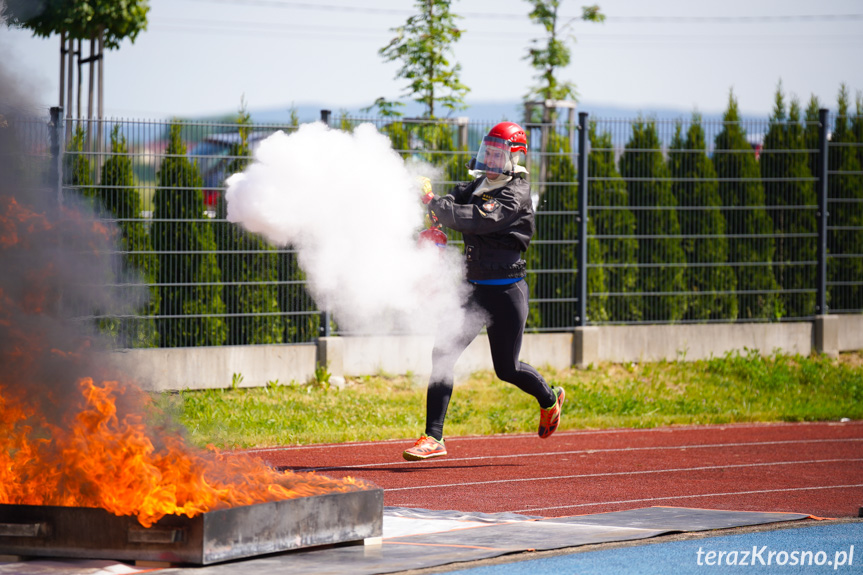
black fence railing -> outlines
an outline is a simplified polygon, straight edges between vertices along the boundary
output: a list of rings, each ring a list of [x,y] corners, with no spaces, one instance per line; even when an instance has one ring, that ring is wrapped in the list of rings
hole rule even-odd
[[[817,118],[770,121],[603,119],[580,113],[577,122],[525,123],[529,141],[528,166],[535,203],[537,233],[526,255],[531,293],[530,328],[541,332],[566,331],[589,324],[685,323],[805,320],[826,313],[863,313],[863,118],[832,115],[822,109]],[[126,315],[89,315],[123,347],[171,347],[309,342],[340,330],[309,296],[295,250],[271,246],[226,221],[224,178],[246,167],[257,143],[278,130],[291,132],[299,126],[224,123],[117,120],[62,122],[57,114],[52,120],[16,120],[15,127],[29,152],[32,180],[52,183],[61,199],[76,195],[121,229],[117,274],[111,286],[120,293],[147,291],[146,303]],[[341,117],[323,111],[321,119],[334,128],[349,130],[361,123],[373,123],[405,160],[434,164],[441,175],[433,184],[437,194],[469,177],[466,164],[493,123],[461,119],[442,121]]]

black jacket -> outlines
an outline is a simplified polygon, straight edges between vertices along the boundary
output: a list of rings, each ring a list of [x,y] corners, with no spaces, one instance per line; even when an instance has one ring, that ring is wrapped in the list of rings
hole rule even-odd
[[[462,232],[465,245],[465,258],[467,262],[467,280],[479,280],[520,278],[525,276],[525,263],[520,254],[526,250],[535,231],[534,215],[529,184],[525,179],[515,177],[502,187],[480,195],[472,195],[474,191],[484,178],[480,177],[469,183],[458,184],[445,196],[433,199],[429,204],[429,210],[434,218],[447,227]]]

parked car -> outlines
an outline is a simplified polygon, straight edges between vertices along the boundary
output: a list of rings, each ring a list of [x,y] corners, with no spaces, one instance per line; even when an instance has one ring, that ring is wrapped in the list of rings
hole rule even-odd
[[[204,192],[204,202],[209,216],[214,217],[220,194],[224,193],[225,187],[224,180],[232,174],[227,173],[229,165],[236,158],[230,153],[241,141],[239,132],[228,132],[210,135],[189,150],[188,156],[197,162],[198,168],[203,178]],[[271,135],[272,131],[255,131],[248,134],[248,144],[253,152],[263,139]]]

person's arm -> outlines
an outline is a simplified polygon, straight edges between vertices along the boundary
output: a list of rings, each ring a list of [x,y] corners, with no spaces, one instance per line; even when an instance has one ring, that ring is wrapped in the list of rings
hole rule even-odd
[[[470,203],[461,204],[457,202],[457,196],[452,194],[439,198],[433,199],[429,204],[429,209],[441,224],[456,231],[477,234],[486,234],[505,230],[521,216],[523,200],[513,188],[506,187],[502,189],[491,199],[479,205]]]

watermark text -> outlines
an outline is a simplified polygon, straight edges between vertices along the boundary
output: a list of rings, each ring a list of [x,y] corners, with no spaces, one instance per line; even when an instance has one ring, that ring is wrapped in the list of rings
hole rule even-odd
[[[696,556],[697,565],[702,566],[790,566],[807,566],[830,567],[835,570],[853,566],[855,549],[853,544],[847,548],[835,551],[815,550],[780,550],[770,549],[767,545],[737,550],[705,550],[699,546]]]

